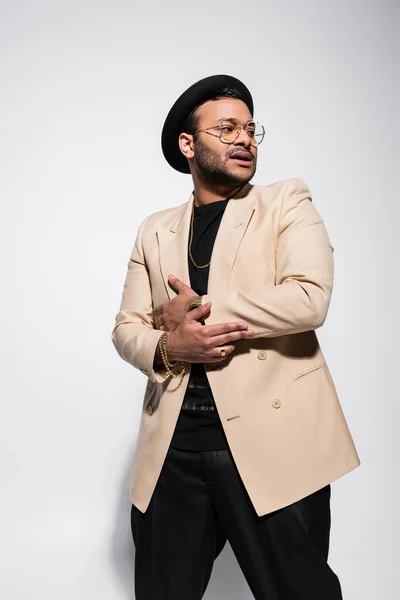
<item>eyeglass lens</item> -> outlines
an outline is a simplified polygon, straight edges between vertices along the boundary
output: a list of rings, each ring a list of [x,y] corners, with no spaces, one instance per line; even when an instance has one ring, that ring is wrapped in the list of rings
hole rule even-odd
[[[263,126],[259,123],[254,121],[250,121],[245,128],[252,141],[252,144],[256,145],[260,144],[264,136],[264,131]],[[221,128],[221,136],[225,141],[229,143],[235,140],[239,134],[241,130],[242,126],[235,126],[231,123],[227,122],[228,123],[222,123]]]

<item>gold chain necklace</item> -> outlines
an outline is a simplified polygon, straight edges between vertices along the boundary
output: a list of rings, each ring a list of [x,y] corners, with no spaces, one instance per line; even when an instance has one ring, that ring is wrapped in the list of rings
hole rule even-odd
[[[202,265],[202,266],[196,264],[193,257],[191,249],[192,248],[193,234],[194,215],[195,197],[193,199],[192,209],[191,220],[191,229],[189,245],[189,255],[191,260],[193,264],[196,268],[205,268],[209,266],[211,262],[211,258],[210,260],[206,265]],[[230,200],[235,193],[240,190],[236,190],[227,200]]]

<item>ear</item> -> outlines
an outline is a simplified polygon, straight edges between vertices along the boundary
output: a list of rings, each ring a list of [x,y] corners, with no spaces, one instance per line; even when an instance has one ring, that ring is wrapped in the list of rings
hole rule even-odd
[[[180,149],[183,155],[188,159],[193,158],[194,156],[194,143],[193,136],[189,134],[185,133],[181,133],[179,136],[178,141]]]

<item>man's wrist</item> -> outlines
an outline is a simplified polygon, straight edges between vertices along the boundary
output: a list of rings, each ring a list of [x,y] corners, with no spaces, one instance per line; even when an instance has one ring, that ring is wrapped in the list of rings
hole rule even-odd
[[[177,359],[175,354],[176,344],[175,336],[174,332],[170,332],[167,337],[167,351],[168,359],[173,362],[177,361],[179,359]]]

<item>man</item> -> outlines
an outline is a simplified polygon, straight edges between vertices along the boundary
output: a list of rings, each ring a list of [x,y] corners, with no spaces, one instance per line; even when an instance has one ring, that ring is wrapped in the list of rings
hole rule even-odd
[[[121,304],[111,338],[120,356],[148,376],[129,488],[132,502],[131,525],[135,548],[135,588],[137,600],[200,600],[207,586],[215,559],[228,540],[254,596],[257,600],[341,600],[340,580],[327,564],[330,526],[330,483],[358,466],[360,461],[339,402],[333,381],[314,331],[324,323],[331,298],[333,278],[333,247],[305,183],[297,178],[262,186],[249,184],[256,171],[258,148],[264,136],[264,128],[254,120],[252,95],[242,81],[226,75],[215,75],[196,82],[178,98],[167,116],[162,133],[162,149],[167,162],[179,172],[191,174],[194,190],[186,203],[151,214],[140,225],[129,263]]]

